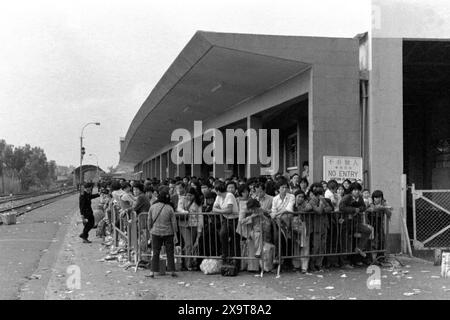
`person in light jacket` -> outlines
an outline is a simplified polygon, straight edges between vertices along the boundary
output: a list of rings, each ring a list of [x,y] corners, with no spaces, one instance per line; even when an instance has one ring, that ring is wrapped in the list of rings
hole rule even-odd
[[[153,278],[155,272],[159,271],[160,261],[160,254],[161,246],[164,245],[166,249],[167,256],[168,270],[174,278],[178,275],[175,272],[174,249],[174,244],[178,242],[177,235],[177,224],[174,211],[170,203],[170,196],[168,192],[164,191],[159,193],[157,202],[150,207],[148,221],[148,230],[150,230],[152,247],[153,252],[152,259],[152,270],[148,276],[149,277]]]

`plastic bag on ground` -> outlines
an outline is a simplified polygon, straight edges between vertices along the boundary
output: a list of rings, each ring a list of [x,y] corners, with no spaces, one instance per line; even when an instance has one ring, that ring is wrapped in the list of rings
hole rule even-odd
[[[200,266],[200,270],[205,274],[207,275],[210,274],[220,274],[222,265],[222,261],[217,259],[204,259],[201,264]]]

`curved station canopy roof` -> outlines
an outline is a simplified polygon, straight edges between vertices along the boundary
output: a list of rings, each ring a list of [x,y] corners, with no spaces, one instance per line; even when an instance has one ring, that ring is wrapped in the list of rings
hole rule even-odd
[[[349,39],[328,38],[219,33],[198,31],[181,52],[154,88],[133,119],[125,138],[121,141],[120,164],[134,165],[154,155],[163,148],[172,143],[170,139],[172,131],[181,127],[191,130],[194,121],[212,119],[245,101],[262,94],[310,68],[317,60],[317,55],[333,60],[328,48],[345,51],[349,49]]]

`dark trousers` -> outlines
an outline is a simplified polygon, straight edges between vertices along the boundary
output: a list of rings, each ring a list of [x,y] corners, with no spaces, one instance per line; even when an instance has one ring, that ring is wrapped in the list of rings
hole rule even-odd
[[[83,218],[89,220],[86,222],[83,221],[84,228],[82,233],[82,237],[86,239],[88,239],[89,233],[90,230],[94,227],[95,219],[93,215],[92,213],[92,215],[84,216],[83,217]]]
[[[160,253],[162,245],[164,245],[166,249],[168,267],[167,268],[169,272],[175,272],[174,249],[174,235],[164,236],[160,236],[152,235],[152,247],[153,251],[152,260],[152,272],[159,272],[160,268]]]
[[[222,252],[222,257],[225,258],[233,256],[238,257],[240,256],[240,238],[236,231],[237,224],[239,219],[223,219],[221,227],[219,234],[221,242]]]

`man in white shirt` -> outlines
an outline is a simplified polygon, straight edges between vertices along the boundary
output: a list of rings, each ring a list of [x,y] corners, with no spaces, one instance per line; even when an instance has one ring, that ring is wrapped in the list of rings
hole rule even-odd
[[[290,212],[290,213],[294,212],[295,198],[294,194],[288,193],[289,187],[289,182],[285,179],[281,178],[277,185],[278,191],[279,189],[279,194],[273,198],[272,205],[272,210],[271,215],[272,219],[276,219],[282,217],[283,214]]]
[[[227,192],[226,185],[220,181],[216,181],[214,186],[217,196],[213,206],[213,213],[221,214],[223,218],[219,234],[222,248],[222,257],[224,260],[231,256],[240,257],[240,238],[236,231],[238,225],[239,211],[237,201],[233,194]]]
[[[285,240],[281,242],[282,255],[290,255],[292,250],[289,250],[290,244],[288,240],[291,236],[291,226],[292,214],[288,214],[294,212],[295,199],[294,195],[288,192],[289,188],[289,184],[288,180],[282,177],[278,180],[277,185],[277,189],[279,190],[279,194],[273,198],[272,205],[272,210],[270,215],[274,222],[273,226],[275,230],[275,234],[274,234],[276,243],[278,243],[278,235],[280,229],[281,231],[282,237]]]

